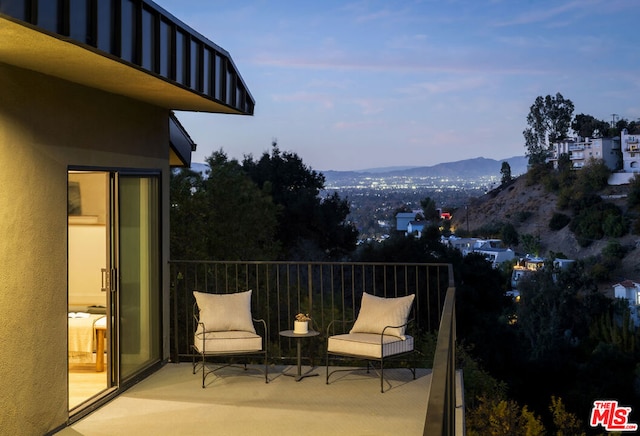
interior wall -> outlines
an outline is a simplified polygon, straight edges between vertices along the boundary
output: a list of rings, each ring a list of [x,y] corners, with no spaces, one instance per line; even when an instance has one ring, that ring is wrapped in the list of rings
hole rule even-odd
[[[78,224],[69,224],[68,231],[68,250],[68,269],[74,273],[69,275],[68,292],[68,303],[70,311],[85,311],[88,306],[106,306],[106,296],[102,288],[102,279],[101,270],[107,266],[106,251],[106,226],[102,224]]]
[[[88,306],[106,306],[106,295],[103,290],[103,282],[102,269],[107,267],[107,202],[108,178],[106,172],[71,172],[68,176],[69,190],[68,263],[69,276],[68,291],[68,303],[70,311],[86,311]]]
[[[169,181],[168,152],[168,111],[111,94],[100,92],[47,76],[0,63],[0,213],[0,320],[0,341],[4,358],[0,360],[0,392],[12,392],[0,397],[0,420],[3,434],[45,434],[65,424],[68,418],[67,390],[67,170],[72,165],[162,170],[163,266],[168,259],[168,185]],[[164,271],[163,298],[168,299],[168,272]],[[165,322],[165,343],[168,343],[168,323]]]

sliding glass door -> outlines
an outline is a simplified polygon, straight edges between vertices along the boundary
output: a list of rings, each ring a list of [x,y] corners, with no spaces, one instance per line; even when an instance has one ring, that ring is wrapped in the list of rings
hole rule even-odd
[[[160,229],[159,176],[146,174],[132,174],[120,171],[101,171],[71,170],[68,175],[68,245],[69,391],[69,408],[73,413],[84,408],[115,389],[132,377],[161,359],[161,306]]]

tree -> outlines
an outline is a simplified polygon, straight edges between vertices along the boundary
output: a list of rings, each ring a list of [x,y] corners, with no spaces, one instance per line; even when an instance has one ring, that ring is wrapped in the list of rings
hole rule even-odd
[[[578,173],[576,181],[576,188],[580,189],[584,192],[595,192],[604,188],[608,185],[608,180],[612,172],[602,159],[590,158],[587,163]]]
[[[202,201],[203,178],[200,174],[187,168],[172,171],[170,178],[170,220],[172,224],[170,230],[170,258],[176,260],[201,259],[206,257],[206,249],[202,235],[206,232],[205,219],[205,212]],[[180,223],[190,223],[187,225],[180,225]]]
[[[429,197],[425,197],[424,199],[419,202],[423,211],[423,216],[425,220],[433,221],[437,221],[441,218],[438,210],[437,210],[435,201]]]
[[[535,236],[531,234],[521,234],[520,237],[521,246],[525,253],[533,254],[537,256],[539,254],[541,247],[541,241],[539,235]]]
[[[602,120],[599,120],[590,115],[578,114],[575,117],[571,125],[572,130],[581,137],[585,138],[600,137],[607,136],[609,132],[609,123]]]
[[[511,168],[508,162],[504,161],[501,166],[501,184],[505,184],[510,182],[512,179]]]
[[[532,412],[525,406],[521,408],[515,401],[499,399],[487,398],[480,398],[480,405],[469,412],[466,419],[467,434],[471,436],[482,436],[486,435],[499,436],[514,436],[541,435],[545,434],[545,429],[541,419]]]
[[[196,260],[270,260],[277,257],[279,243],[275,240],[276,216],[277,209],[269,197],[260,191],[243,172],[237,161],[233,160],[229,161],[223,151],[217,151],[205,160],[210,169],[205,176],[188,169],[178,170],[172,173],[170,186],[171,210],[170,214],[171,222],[170,247],[172,259]]]
[[[222,260],[272,260],[278,257],[279,245],[276,239],[277,217],[278,208],[267,194],[261,191],[246,175],[236,160],[229,160],[224,152],[218,150],[205,160],[211,170],[203,183],[203,191],[201,196],[203,208],[202,213],[207,228],[200,237],[206,241],[207,259]]]
[[[265,152],[258,161],[249,155],[244,157],[242,165],[243,170],[264,193],[269,194],[280,209],[277,226],[277,238],[282,244],[285,256],[290,259],[301,258],[335,257],[354,250],[357,238],[357,230],[347,219],[349,212],[348,202],[335,195],[328,195],[322,200],[319,195],[324,186],[325,180],[324,175],[306,166],[297,154],[290,152],[281,152],[274,141],[271,153]]]
[[[509,246],[513,245],[517,245],[519,240],[519,235],[513,224],[507,223],[502,227],[500,235],[502,240],[505,244]]]
[[[549,154],[552,143],[566,137],[568,131],[570,127],[574,106],[572,101],[563,97],[559,92],[555,96],[547,95],[546,97],[538,96],[532,106],[526,120],[529,127],[524,130],[525,144],[530,165],[534,166],[544,164]]]
[[[630,179],[628,187],[627,206],[631,209],[640,209],[640,174],[637,173]]]

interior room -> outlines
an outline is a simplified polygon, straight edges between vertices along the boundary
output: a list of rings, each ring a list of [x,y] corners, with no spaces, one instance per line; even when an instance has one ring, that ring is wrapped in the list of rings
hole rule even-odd
[[[68,175],[68,343],[69,409],[72,410],[105,391],[109,386],[109,350],[107,328],[107,323],[110,271],[107,257],[108,225],[109,220],[107,207],[108,173],[104,172],[70,171]]]

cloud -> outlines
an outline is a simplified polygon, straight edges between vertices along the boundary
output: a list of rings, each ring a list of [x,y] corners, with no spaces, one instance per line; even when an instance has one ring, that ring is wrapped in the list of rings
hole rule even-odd
[[[334,102],[333,98],[325,94],[313,93],[302,91],[290,94],[277,94],[272,96],[273,101],[278,102],[293,102],[316,103],[326,109],[332,109],[334,106]]]
[[[475,75],[473,76],[452,78],[443,80],[437,80],[426,82],[415,83],[400,90],[402,93],[413,95],[426,93],[431,95],[436,94],[440,94],[455,93],[479,89],[482,89],[489,85],[488,80],[480,75]]]
[[[607,7],[607,2],[603,0],[573,0],[568,2],[562,3],[554,7],[547,7],[539,9],[534,9],[524,12],[513,18],[502,21],[493,22],[493,26],[499,27],[512,26],[540,23],[540,22],[548,24],[553,20],[559,17],[563,18],[563,22],[566,27],[573,23],[567,20],[566,14],[573,11],[580,12],[595,13],[600,9]],[[555,25],[559,25],[556,21]]]

